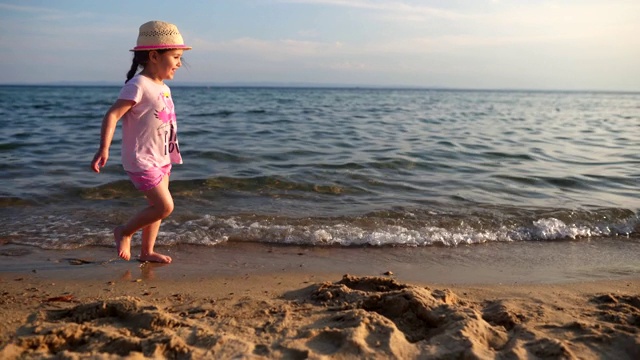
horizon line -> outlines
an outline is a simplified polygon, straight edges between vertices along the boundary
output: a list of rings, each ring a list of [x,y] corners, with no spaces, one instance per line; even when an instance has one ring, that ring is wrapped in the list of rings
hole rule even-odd
[[[592,92],[615,93],[640,93],[640,89],[634,90],[606,89],[575,89],[531,88],[518,88],[498,87],[494,88],[486,87],[464,87],[413,85],[395,85],[389,84],[385,85],[365,84],[324,83],[288,82],[265,81],[259,82],[226,82],[222,83],[210,82],[178,81],[172,81],[172,87],[204,87],[227,88],[231,87],[242,88],[291,88],[346,89],[373,89],[438,90],[461,91],[517,91],[540,92]],[[51,81],[49,82],[0,82],[0,86],[86,86],[90,87],[101,86],[122,86],[123,83],[112,81]]]

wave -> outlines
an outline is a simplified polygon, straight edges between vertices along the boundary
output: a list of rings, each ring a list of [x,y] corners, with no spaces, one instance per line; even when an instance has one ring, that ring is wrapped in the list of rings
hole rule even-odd
[[[23,142],[10,142],[6,143],[0,143],[0,152],[7,152],[21,148],[30,146],[31,144]]]
[[[211,192],[223,190],[230,190],[254,193],[260,195],[268,191],[294,190],[300,192],[328,194],[342,194],[346,189],[342,186],[335,184],[318,184],[294,181],[278,176],[258,176],[246,178],[217,177],[202,179],[180,180],[172,180],[171,185],[172,194],[176,197],[195,198],[203,196],[203,192]],[[128,180],[117,180],[100,186],[71,190],[77,195],[83,199],[103,200],[108,199],[139,198],[140,194]]]
[[[184,244],[212,246],[227,242],[253,242],[283,245],[310,246],[371,247],[401,246],[408,247],[442,246],[451,247],[499,242],[537,241],[542,243],[550,241],[575,241],[596,239],[602,237],[613,237],[625,241],[637,241],[638,214],[626,209],[601,209],[592,211],[559,209],[553,210],[533,210],[491,207],[446,212],[423,210],[393,210],[374,212],[362,215],[333,217],[293,217],[250,213],[229,215],[221,215],[185,213],[175,215],[163,222],[157,244],[167,246]],[[64,249],[88,246],[112,246],[112,224],[107,225],[105,219],[126,219],[123,213],[97,214],[95,208],[86,213],[76,212],[71,216],[60,214],[54,215],[18,217],[12,220],[11,229],[0,230],[0,238],[11,243],[54,249]],[[139,245],[139,237],[134,237],[134,245]]]
[[[32,205],[33,203],[34,202],[28,200],[17,197],[5,196],[1,196],[0,194],[0,208],[4,207],[23,206]]]
[[[201,113],[194,113],[187,115],[190,117],[224,117],[228,117],[234,114],[235,113],[234,111],[226,110],[222,110],[220,111]]]
[[[77,189],[72,190],[76,195],[83,199],[102,200],[110,199],[133,198],[140,198],[140,193],[129,180],[120,180],[114,182],[108,183],[100,186],[87,188]]]
[[[636,230],[637,218],[634,214],[629,217],[616,219],[612,222],[567,222],[553,217],[532,219],[527,223],[506,223],[496,226],[491,219],[455,219],[442,217],[434,221],[423,221],[387,218],[374,215],[357,218],[317,219],[277,219],[273,218],[249,219],[238,217],[223,218],[208,216],[180,224],[173,221],[175,242],[193,244],[210,245],[225,241],[246,241],[293,245],[334,246],[454,246],[494,242],[571,240],[607,236],[628,236]]]

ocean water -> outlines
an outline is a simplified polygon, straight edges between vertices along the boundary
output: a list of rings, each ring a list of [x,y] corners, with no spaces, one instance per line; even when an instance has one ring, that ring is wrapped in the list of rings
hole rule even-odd
[[[318,246],[453,246],[494,242],[607,241],[637,242],[640,168],[640,93],[417,90],[409,89],[236,88],[172,87],[184,165],[174,165],[170,186],[177,208],[162,224],[158,245],[193,244],[211,246],[227,242],[250,242]],[[146,204],[144,198],[133,188],[120,164],[120,127],[116,133],[108,164],[99,175],[92,172],[89,165],[98,146],[101,118],[117,96],[120,87],[0,86],[0,243],[31,245],[46,249],[68,249],[96,245],[113,246],[111,230]]]

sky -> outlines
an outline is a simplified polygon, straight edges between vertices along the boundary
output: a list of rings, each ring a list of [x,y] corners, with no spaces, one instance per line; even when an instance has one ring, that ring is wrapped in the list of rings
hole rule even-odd
[[[111,0],[107,1],[79,0],[0,0],[0,43],[5,49],[0,55],[0,84],[26,84],[60,82],[97,82],[122,83],[130,66],[139,26],[150,20],[160,20],[176,24],[191,50],[184,53],[184,65],[173,81],[216,85],[261,83],[378,86],[440,87],[470,89],[514,89],[640,91],[640,0],[273,0],[193,0],[185,1]]]

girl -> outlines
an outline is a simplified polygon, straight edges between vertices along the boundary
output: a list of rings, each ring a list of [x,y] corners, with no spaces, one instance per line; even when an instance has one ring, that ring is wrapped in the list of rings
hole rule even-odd
[[[131,218],[127,223],[117,226],[113,232],[118,254],[122,259],[129,260],[131,256],[131,236],[142,228],[142,245],[139,260],[144,261],[171,263],[171,257],[155,252],[154,247],[161,221],[172,213],[174,205],[169,189],[169,177],[172,163],[182,164],[176,133],[176,118],[169,88],[163,81],[173,79],[176,70],[181,67],[181,58],[184,50],[192,49],[184,44],[183,39],[175,25],[159,21],[150,21],[140,26],[137,46],[132,49],[134,53],[133,62],[124,85],[117,100],[106,113],[102,122],[100,147],[93,159],[91,166],[94,171],[99,173],[101,167],[105,166],[109,156],[109,149],[118,120],[123,118],[122,141],[122,165],[136,188],[145,194],[149,205]],[[143,71],[135,75],[140,66]]]

